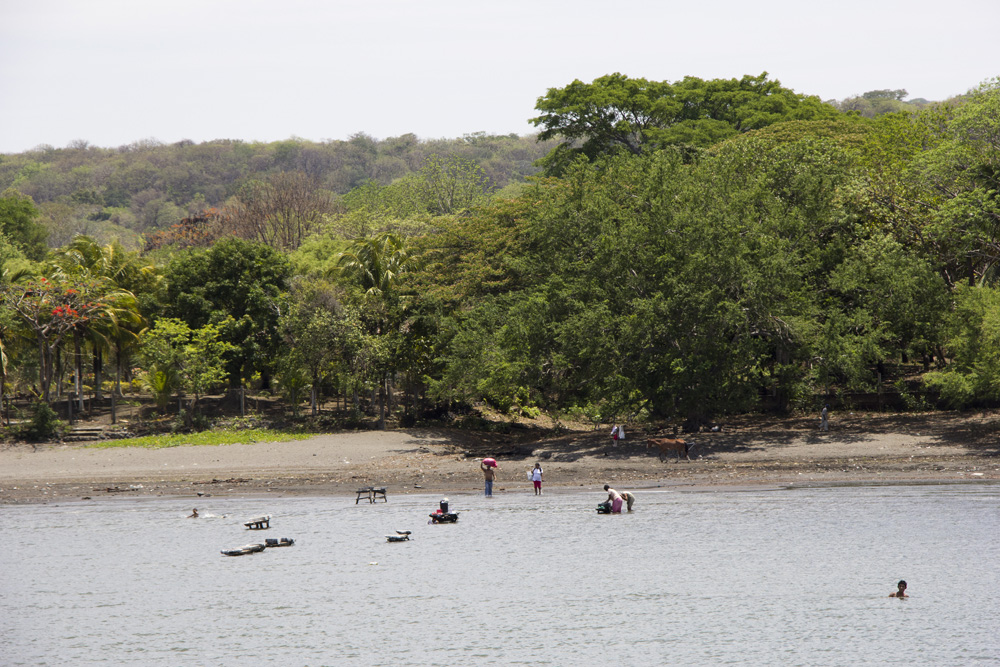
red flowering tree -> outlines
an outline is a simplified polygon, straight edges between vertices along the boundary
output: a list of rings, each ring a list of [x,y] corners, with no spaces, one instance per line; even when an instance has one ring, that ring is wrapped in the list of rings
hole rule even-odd
[[[54,371],[54,359],[56,351],[66,338],[99,322],[114,318],[118,302],[134,298],[130,293],[120,290],[106,290],[101,280],[73,281],[42,278],[13,284],[0,284],[0,304],[14,313],[34,338],[38,347],[39,361],[39,395],[48,403]]]

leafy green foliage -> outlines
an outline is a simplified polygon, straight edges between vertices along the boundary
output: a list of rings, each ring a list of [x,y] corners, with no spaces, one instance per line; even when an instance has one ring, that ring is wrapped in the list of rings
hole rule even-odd
[[[543,140],[559,138],[563,140],[541,163],[548,174],[561,175],[580,156],[590,161],[621,149],[634,155],[671,145],[705,148],[743,132],[759,129],[781,121],[832,119],[839,114],[816,98],[796,94],[776,81],[768,81],[766,72],[756,77],[747,75],[739,79],[704,80],[689,76],[674,84],[630,78],[618,73],[601,77],[588,84],[577,80],[563,88],[553,88],[537,101],[536,109],[542,113],[530,122],[544,128],[538,137]]]
[[[37,260],[43,259],[47,250],[46,239],[47,233],[44,227],[38,222],[39,212],[31,198],[23,195],[12,189],[7,189],[0,198],[0,237],[22,252],[30,259]]]
[[[937,389],[945,401],[954,407],[965,407],[976,401],[1000,399],[1000,290],[993,288],[959,286],[955,293],[955,308],[948,319],[946,347],[952,363],[944,370],[927,374],[926,381],[929,387]]]
[[[317,185],[305,195],[344,195],[370,181],[383,187],[417,174],[428,157],[436,155],[447,161],[454,157],[477,164],[496,187],[523,180],[539,171],[532,163],[550,150],[551,144],[535,142],[535,137],[478,134],[455,139],[420,140],[411,134],[379,140],[360,133],[345,141],[314,142],[302,140],[261,143],[222,140],[202,143],[183,142],[167,145],[147,140],[115,148],[101,148],[80,143],[58,149],[49,147],[20,154],[0,156],[0,193],[10,187],[35,201],[37,222],[53,247],[65,245],[77,234],[88,234],[104,245],[118,238],[127,249],[140,249],[151,236],[156,244],[171,241],[156,234],[180,224],[171,234],[179,244],[195,241],[187,234],[198,231],[181,221],[198,217],[201,211],[225,209],[242,190],[252,211],[276,210],[270,189],[251,196],[244,186],[254,183],[268,184],[300,174]],[[292,219],[280,212],[277,216],[255,217],[253,231],[292,247],[303,239],[296,237],[297,229],[271,223]],[[385,230],[379,227],[344,231],[351,238]],[[308,217],[314,212],[298,207],[292,217],[314,223]],[[27,252],[34,259],[42,259],[46,248],[44,235],[37,251]],[[358,220],[337,220],[346,229]],[[339,218],[334,201],[333,216]]]
[[[885,368],[915,358],[940,365],[927,382],[956,407],[1000,398],[995,333],[1000,252],[1000,85],[992,80],[947,105],[883,114],[902,103],[903,91],[875,91],[860,97],[878,113],[847,113],[760,76],[726,80],[647,81],[618,74],[549,91],[537,104],[544,148],[517,137],[470,135],[459,141],[421,142],[411,135],[380,141],[364,135],[320,145],[296,141],[267,144],[138,145],[112,152],[85,146],[0,159],[0,184],[17,183],[14,207],[45,223],[64,247],[34,267],[26,262],[16,225],[0,230],[2,351],[11,386],[45,396],[56,377],[54,358],[73,359],[81,390],[84,352],[93,353],[95,386],[105,352],[131,368],[130,355],[141,357],[150,389],[166,403],[177,392],[205,393],[225,380],[282,392],[297,412],[308,389],[315,415],[323,393],[350,397],[355,409],[380,407],[381,421],[397,398],[411,424],[427,399],[444,406],[484,401],[507,415],[536,415],[541,408],[597,421],[652,416],[699,424],[721,413],[805,405],[821,394],[872,390],[898,378]],[[74,237],[75,225],[152,231],[183,214],[184,224],[151,236],[146,256],[93,237]],[[912,407],[924,405],[910,376],[898,384]],[[541,177],[526,166],[557,143]],[[205,179],[180,165],[197,154]],[[26,281],[15,269],[26,266],[47,276]],[[196,418],[191,408],[177,416],[183,428]]]
[[[38,401],[33,406],[31,419],[20,428],[20,437],[30,442],[38,442],[56,439],[60,438],[66,431],[65,423],[59,420],[54,410],[45,401]]]
[[[238,239],[226,239],[205,250],[192,250],[176,254],[165,270],[164,315],[182,320],[194,330],[211,323],[218,327],[221,340],[232,345],[232,353],[227,353],[228,369],[231,384],[238,385],[240,380],[258,371],[270,372],[269,361],[276,358],[280,340],[277,329],[279,313],[282,309],[290,275],[290,266],[286,256],[270,246]]]
[[[156,396],[161,407],[165,407],[171,393],[182,390],[191,391],[197,397],[222,384],[226,378],[224,367],[226,355],[234,350],[235,346],[220,339],[220,330],[211,323],[193,330],[180,320],[162,317],[142,338],[142,350],[148,385]]]

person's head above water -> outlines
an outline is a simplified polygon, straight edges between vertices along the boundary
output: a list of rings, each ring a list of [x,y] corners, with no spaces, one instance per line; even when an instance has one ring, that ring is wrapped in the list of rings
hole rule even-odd
[[[901,590],[903,590],[907,588],[907,584],[905,580],[901,580],[897,583],[897,587]]]

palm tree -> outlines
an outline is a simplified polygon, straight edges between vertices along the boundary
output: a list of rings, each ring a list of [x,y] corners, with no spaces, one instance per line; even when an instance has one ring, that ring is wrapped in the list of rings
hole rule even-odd
[[[340,274],[358,279],[365,291],[366,298],[384,300],[390,297],[401,275],[415,267],[416,259],[407,247],[404,239],[398,235],[390,232],[386,232],[376,237],[355,241],[349,249],[338,256],[336,264],[337,270]]]
[[[397,300],[396,289],[402,275],[416,267],[418,259],[409,250],[404,239],[395,233],[387,232],[374,237],[355,241],[349,249],[338,256],[335,269],[341,276],[357,279],[364,291],[364,300],[372,307],[369,312],[376,338],[397,330],[398,326],[393,327],[391,320],[391,307]],[[385,429],[385,409],[386,397],[392,393],[389,386],[390,368],[394,362],[388,357],[379,371],[380,427]]]
[[[120,396],[121,352],[137,339],[145,325],[133,289],[151,289],[157,278],[154,267],[141,262],[137,253],[129,253],[118,241],[102,246],[89,236],[77,235],[72,242],[52,255],[49,267],[54,277],[97,280],[108,287],[106,302],[110,306],[101,317],[74,330],[74,342],[77,392],[82,410],[82,364],[81,343],[85,340],[90,343],[93,353],[95,399],[102,400],[102,377],[104,353],[113,350],[115,354],[116,371],[115,390]]]

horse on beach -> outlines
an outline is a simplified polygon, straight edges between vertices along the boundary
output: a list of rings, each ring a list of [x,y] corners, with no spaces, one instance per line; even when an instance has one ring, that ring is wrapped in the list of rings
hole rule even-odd
[[[647,449],[655,448],[658,450],[660,462],[664,461],[664,457],[672,452],[676,454],[678,460],[680,460],[682,454],[685,459],[690,460],[689,453],[693,443],[689,443],[683,439],[659,438],[648,438],[646,441],[647,445]]]

